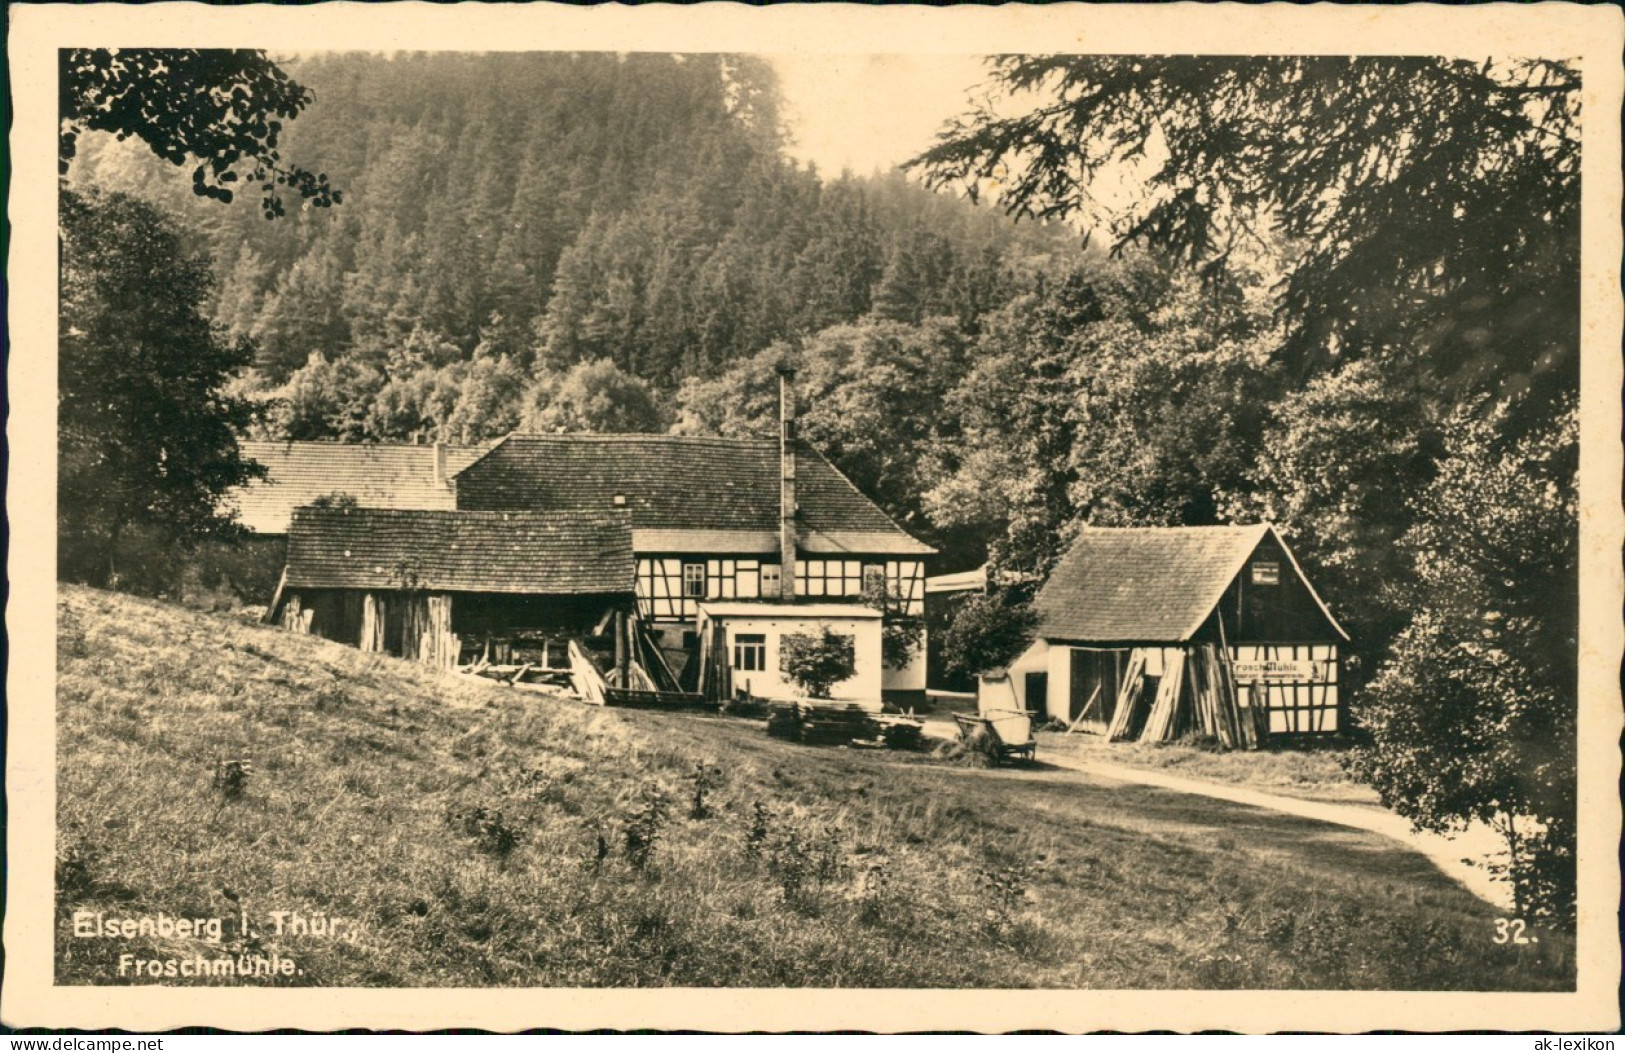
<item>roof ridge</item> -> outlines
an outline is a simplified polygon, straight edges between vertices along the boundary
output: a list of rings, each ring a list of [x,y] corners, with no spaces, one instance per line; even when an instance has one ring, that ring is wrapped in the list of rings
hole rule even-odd
[[[293,515],[313,514],[338,516],[441,517],[481,518],[494,520],[519,518],[540,519],[584,519],[590,517],[630,520],[630,510],[623,507],[595,508],[582,506],[564,509],[533,510],[529,509],[497,510],[389,508],[380,508],[364,506],[329,506],[305,505],[293,509]]]
[[[238,441],[239,446],[252,445],[288,447],[304,447],[328,449],[376,449],[433,451],[437,444],[388,441],[366,441],[358,442],[341,439],[327,438],[298,440],[290,439],[259,439],[245,438]],[[438,443],[442,448],[472,450],[486,448],[484,443]]]

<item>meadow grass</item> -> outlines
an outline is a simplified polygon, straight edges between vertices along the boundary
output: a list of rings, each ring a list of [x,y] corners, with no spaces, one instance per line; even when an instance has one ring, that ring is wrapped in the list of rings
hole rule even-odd
[[[1166,743],[1106,742],[1101,735],[1047,731],[1038,733],[1040,752],[1051,752],[1135,768],[1164,771],[1172,774],[1245,787],[1313,801],[1379,806],[1379,797],[1374,790],[1351,777],[1344,763],[1348,747],[1335,738],[1274,745],[1253,751],[1240,750],[1224,751],[1196,741],[1178,741]]]
[[[760,722],[695,714],[608,710],[548,699],[224,617],[67,586],[59,602],[57,983],[116,984],[119,955],[151,959],[273,952],[297,961],[297,975],[238,982],[357,986],[697,986],[1177,988],[1569,989],[1574,983],[1572,939],[1543,931],[1538,945],[1494,945],[1494,913],[1415,855],[1376,836],[1156,789],[1102,785],[1057,769],[981,770],[888,751],[800,746],[766,737]],[[76,938],[72,917],[83,910],[111,917],[249,915],[256,931],[227,927],[219,945],[189,938]],[[267,919],[274,910],[341,917],[351,925],[346,938],[274,935]]]

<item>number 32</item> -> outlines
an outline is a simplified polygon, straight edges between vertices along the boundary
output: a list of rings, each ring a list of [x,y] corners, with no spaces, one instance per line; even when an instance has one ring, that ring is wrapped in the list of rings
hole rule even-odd
[[[1500,918],[1495,921],[1495,935],[1492,941],[1497,944],[1526,944],[1535,942],[1535,937],[1525,936],[1526,922],[1522,919],[1510,919]]]

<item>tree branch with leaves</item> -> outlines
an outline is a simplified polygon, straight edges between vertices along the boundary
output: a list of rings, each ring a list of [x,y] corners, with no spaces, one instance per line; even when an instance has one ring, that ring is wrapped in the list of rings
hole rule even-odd
[[[258,183],[262,190],[261,208],[268,219],[285,215],[282,187],[317,208],[342,203],[342,195],[325,176],[284,161],[278,148],[284,121],[294,119],[314,98],[259,49],[63,49],[59,54],[60,113],[59,172],[66,177],[83,133],[102,130],[122,140],[134,136],[147,143],[155,154],[178,167],[194,161],[193,186],[195,194],[230,203],[238,183]]]

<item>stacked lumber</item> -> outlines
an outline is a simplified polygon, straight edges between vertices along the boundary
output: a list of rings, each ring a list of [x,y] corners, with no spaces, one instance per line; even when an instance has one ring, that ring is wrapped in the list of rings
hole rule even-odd
[[[571,640],[568,646],[570,666],[575,693],[590,704],[606,705],[605,691],[607,686],[599,669],[576,640]]]
[[[1146,666],[1146,657],[1143,651],[1135,650],[1131,655],[1130,661],[1119,691],[1112,719],[1107,730],[1108,741],[1124,741],[1137,737],[1143,727],[1144,714],[1139,712],[1143,692]]]
[[[923,720],[911,716],[875,714],[860,704],[828,700],[766,700],[766,730],[770,736],[815,745],[882,744],[893,749],[919,749],[923,740]]]
[[[1165,652],[1164,668],[1153,699],[1147,704],[1145,693],[1145,654],[1135,650],[1119,690],[1117,706],[1107,732],[1109,741],[1173,742],[1191,733],[1208,737],[1224,749],[1258,749],[1268,736],[1267,713],[1262,707],[1242,707],[1229,654],[1221,645],[1201,642],[1177,651]]]
[[[1185,652],[1172,652],[1165,657],[1164,670],[1155,699],[1146,718],[1139,742],[1173,741],[1180,735],[1179,719],[1185,674],[1186,656]]]
[[[799,723],[799,740],[805,744],[823,744],[838,745],[877,737],[878,730],[869,712],[856,703],[845,703],[821,700],[817,702],[803,701],[796,704]]]

